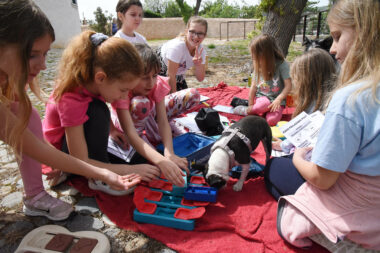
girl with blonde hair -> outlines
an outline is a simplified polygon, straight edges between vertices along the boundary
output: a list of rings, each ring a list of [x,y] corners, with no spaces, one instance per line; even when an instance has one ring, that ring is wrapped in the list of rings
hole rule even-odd
[[[280,198],[278,208],[277,228],[280,235],[290,243],[298,247],[307,247],[311,245],[309,237],[323,234],[331,243],[336,243],[343,239],[347,239],[360,246],[368,249],[380,250],[380,143],[380,41],[379,37],[380,23],[379,15],[380,9],[380,2],[372,0],[340,0],[332,8],[328,16],[328,22],[333,40],[333,44],[330,51],[342,65],[337,88],[327,108],[324,121],[319,133],[316,145],[312,152],[311,162],[304,159],[310,148],[301,148],[296,150],[293,157],[293,163],[306,182],[300,187],[294,195],[285,196]]]
[[[310,114],[318,110],[324,112],[330,95],[336,84],[335,69],[333,58],[325,50],[319,49],[311,49],[295,59],[291,66],[290,74],[294,85],[295,100],[296,106],[293,118],[302,112]],[[266,165],[264,178],[268,192],[277,200],[284,195],[294,194],[299,187],[306,181],[300,174],[292,161],[294,149],[294,145],[286,139],[284,141],[278,140],[272,143],[272,148],[288,154],[287,156],[271,158]]]
[[[42,181],[41,163],[60,169],[64,171],[102,180],[115,189],[126,190],[137,184],[141,180],[137,175],[120,176],[106,169],[91,165],[57,150],[43,140],[41,120],[37,111],[32,106],[26,91],[26,86],[32,87],[33,81],[38,73],[45,68],[45,57],[54,39],[54,31],[48,19],[35,3],[29,0],[5,0],[0,2],[0,89],[1,93],[0,100],[0,138],[11,147],[16,155],[25,191],[23,208],[26,215],[37,216],[45,216],[52,220],[62,220],[67,218],[73,210],[71,205],[53,197],[45,191]],[[32,89],[37,93],[37,89]]]
[[[111,125],[109,109],[106,102],[110,103],[123,98],[137,85],[143,72],[143,66],[138,53],[132,44],[123,39],[113,37],[109,38],[103,34],[90,31],[85,31],[72,40],[64,51],[61,60],[55,87],[46,106],[45,118],[43,122],[44,137],[58,149],[70,154],[75,157],[94,165],[105,168],[120,175],[126,175],[135,172],[145,178],[151,179],[160,175],[157,167],[146,164],[140,165],[111,164],[107,149],[110,132],[113,136],[124,135]],[[89,179],[89,188],[99,190],[114,195],[124,195],[129,191],[116,191],[100,180]]]
[[[333,60],[325,50],[314,48],[297,57],[291,65],[290,74],[292,79],[294,94],[294,98],[296,102],[296,106],[292,118],[293,118],[303,112],[310,114],[316,111],[324,112],[326,108],[332,92],[336,85],[336,71]],[[283,151],[288,154],[294,146],[287,141],[282,142],[281,140],[278,140],[273,143],[273,148],[277,150]]]
[[[165,43],[158,49],[157,54],[161,59],[161,70],[160,75],[169,77],[169,84],[171,88],[171,93],[188,88],[185,78],[186,71],[194,66],[195,75],[197,80],[201,82],[205,79],[205,74],[206,52],[202,44],[201,44],[207,35],[208,25],[207,21],[203,18],[198,16],[193,16],[188,20],[185,32],[179,36]]]

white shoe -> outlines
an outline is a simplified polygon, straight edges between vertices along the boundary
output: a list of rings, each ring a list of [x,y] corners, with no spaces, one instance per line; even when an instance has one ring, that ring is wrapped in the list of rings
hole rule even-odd
[[[234,114],[245,116],[247,116],[247,111],[248,107],[246,106],[241,105],[239,106],[238,106],[234,108],[233,109]]]
[[[88,179],[88,185],[90,189],[95,190],[101,191],[111,195],[117,196],[121,196],[125,195],[130,194],[133,192],[135,187],[132,188],[128,190],[116,190],[112,189],[109,185],[99,180]]]

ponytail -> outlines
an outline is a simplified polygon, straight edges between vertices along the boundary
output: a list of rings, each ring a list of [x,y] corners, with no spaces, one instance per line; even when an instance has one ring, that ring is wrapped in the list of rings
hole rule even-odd
[[[110,79],[121,79],[127,73],[134,77],[138,77],[143,75],[143,65],[138,53],[132,44],[123,39],[114,37],[108,38],[104,35],[98,34],[92,31],[85,31],[72,40],[63,53],[60,63],[57,84],[54,90],[54,98],[57,102],[64,93],[72,91],[77,87],[81,86],[85,87],[94,80],[94,69],[101,68]]]

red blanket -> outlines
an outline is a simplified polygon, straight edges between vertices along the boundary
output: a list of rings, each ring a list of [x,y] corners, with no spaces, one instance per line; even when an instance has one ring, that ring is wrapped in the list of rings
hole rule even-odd
[[[328,252],[318,245],[314,245],[311,249],[306,251],[292,247],[281,239],[276,230],[276,219],[277,203],[266,191],[263,178],[251,179],[245,182],[242,192],[233,192],[232,186],[236,179],[231,179],[227,187],[218,192],[218,202],[207,206],[205,215],[196,221],[195,231],[185,231],[149,224],[139,224],[133,221],[133,211],[135,207],[131,196],[118,197],[90,190],[87,185],[87,180],[81,177],[71,179],[72,184],[86,196],[95,196],[100,209],[119,227],[144,233],[148,236],[155,239],[180,252],[232,252],[236,253],[247,252]],[[237,87],[229,87],[222,83],[216,87],[208,88],[198,88],[201,94],[211,98],[206,102],[212,106],[219,104],[228,105],[234,96],[248,98],[248,89]],[[253,156],[259,163],[264,163],[265,155],[264,148],[260,145],[256,150]],[[233,120],[239,120],[241,116],[226,114],[223,114]],[[199,110],[203,105],[192,110]],[[287,111],[288,117],[291,112]]]

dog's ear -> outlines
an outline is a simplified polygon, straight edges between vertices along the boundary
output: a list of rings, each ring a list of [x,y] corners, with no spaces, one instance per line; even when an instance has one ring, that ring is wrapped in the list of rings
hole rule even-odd
[[[311,42],[309,38],[305,36],[305,38],[302,44],[302,46],[306,46],[308,48],[310,46]]]
[[[217,175],[210,175],[206,180],[209,185],[209,186],[214,187],[218,189],[219,189],[225,185],[226,184],[226,180],[224,180],[221,176]]]
[[[327,51],[329,51],[330,47],[331,48],[333,41],[332,37],[330,36],[327,37],[323,39],[319,40],[319,44],[321,48]]]
[[[195,170],[203,172],[206,168],[206,164],[200,164],[196,162],[192,162],[191,164],[191,168],[194,170]]]

